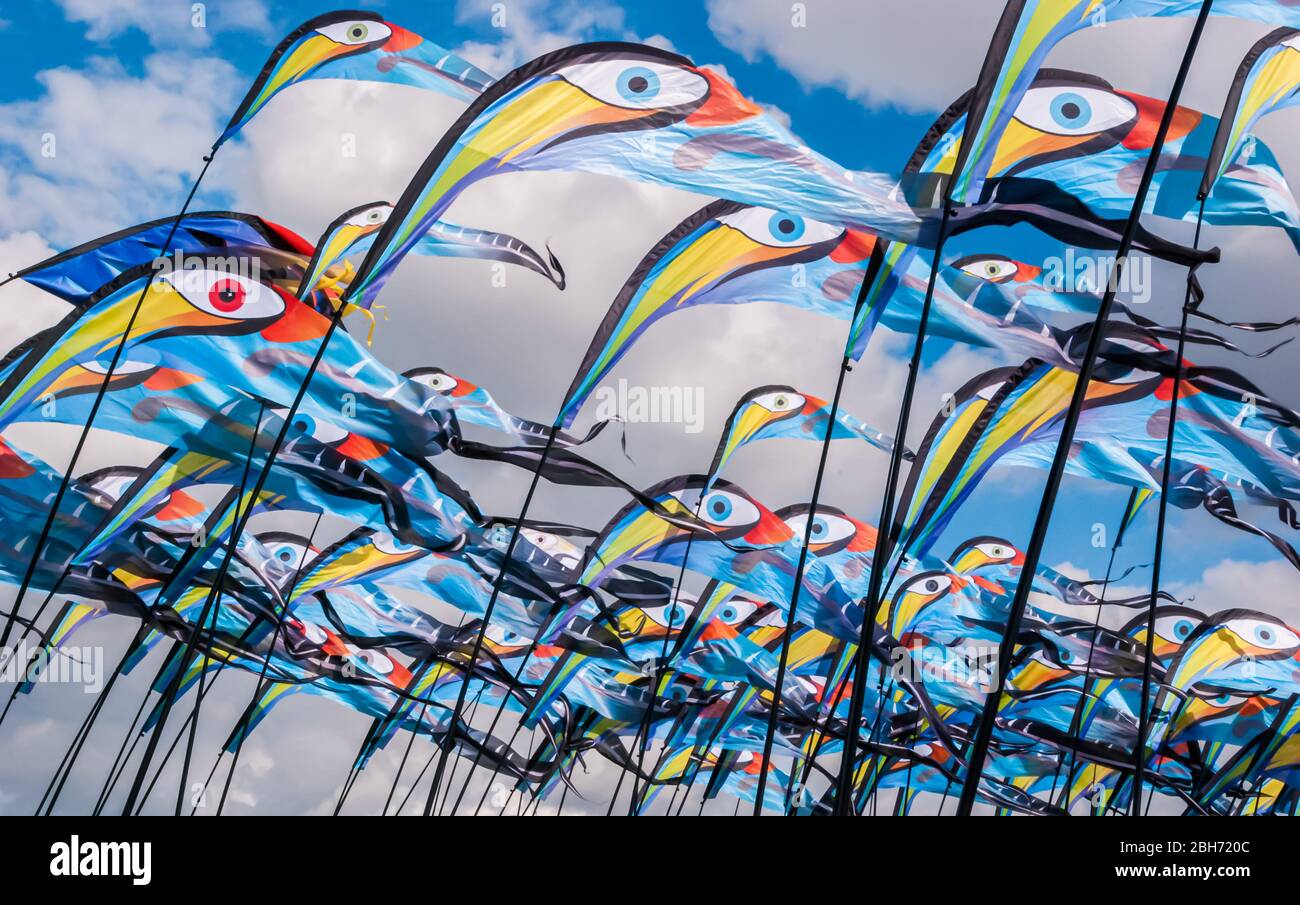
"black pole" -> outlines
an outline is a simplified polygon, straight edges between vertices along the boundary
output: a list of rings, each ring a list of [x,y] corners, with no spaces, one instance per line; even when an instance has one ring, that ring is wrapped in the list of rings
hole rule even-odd
[[[890,526],[916,384],[918,378],[942,251],[952,211],[945,203],[942,214],[924,300],[918,322],[916,337],[903,393],[879,516],[876,542],[859,640],[845,739],[835,798],[834,815],[849,816],[852,806],[853,767],[857,744],[858,724],[862,719],[870,654],[876,616],[879,609],[884,572],[890,552]]]
[[[346,306],[340,302],[334,313],[314,357],[277,434],[250,497],[250,505],[244,507],[231,531],[231,537],[222,563],[194,630],[189,633],[182,662],[188,661],[200,634],[198,626],[205,624],[213,602],[229,568],[234,549],[255,507],[251,502],[259,498],[272,469],[275,458],[283,444],[293,421],[307,392],[309,385],[321,362],[330,341],[342,319]],[[166,690],[163,707],[159,720],[152,733],[124,809],[124,816],[129,816],[139,792],[160,736],[162,727],[170,712],[182,673],[179,669]]]
[[[448,732],[444,740],[423,812],[424,816],[430,815],[435,797],[450,754],[455,745],[458,721],[463,710],[473,668],[481,651],[483,640],[501,590],[505,573],[513,556],[522,525],[529,509],[543,470],[559,431],[559,418],[548,431],[547,440],[535,469],[518,518],[513,526],[501,566],[494,581],[492,591],[466,667],[465,675],[451,715]]]
[[[143,306],[143,302],[159,270],[153,269],[142,289],[114,351],[113,356],[92,402],[86,422],[83,426],[33,550],[4,628],[0,635],[0,658],[8,642],[20,606],[34,576],[41,553],[47,541],[97,413],[119,362],[128,337]],[[203,158],[204,164],[193,184],[180,212],[173,222],[158,257],[166,255],[181,221],[184,217],[215,154],[215,146],[213,151]]]
[[[820,451],[819,460],[794,577],[788,613],[786,619],[771,706],[765,736],[753,817],[761,816],[770,762],[776,734],[784,679],[786,672],[791,639],[796,624],[795,619],[814,524],[830,447],[832,440],[846,375],[851,370],[852,357],[847,353],[841,362],[826,429]],[[864,276],[860,298],[865,296],[869,278]],[[906,444],[896,438],[895,450],[901,450]]]
[[[1009,615],[1006,631],[999,649],[998,669],[993,688],[988,694],[967,761],[967,774],[963,784],[957,812],[959,816],[969,816],[972,811],[1016,638],[1045,540],[1055,501],[1069,456],[1075,432],[1125,260],[1131,249],[1166,137],[1214,0],[1204,0],[1184,54],[1136,193],[1134,205],[1121,238],[1111,279],[1101,301],[1062,428],[1061,436],[1051,466]]]
[[[1134,755],[1133,791],[1131,797],[1131,816],[1141,816],[1141,799],[1146,760],[1146,738],[1149,730],[1147,698],[1151,691],[1153,659],[1153,627],[1160,583],[1169,489],[1181,384],[1184,370],[1183,360],[1190,312],[1193,307],[1193,290],[1194,270],[1189,270],[1175,358],[1175,372],[1163,463],[1149,604],[1147,612],[1147,629],[1141,692],[1138,704],[1138,730]],[[1201,195],[1194,246],[1198,248],[1204,213],[1205,196]]]

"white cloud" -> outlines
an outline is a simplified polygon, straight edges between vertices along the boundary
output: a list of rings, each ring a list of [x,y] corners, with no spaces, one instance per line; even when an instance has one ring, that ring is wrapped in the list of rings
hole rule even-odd
[[[157,47],[178,46],[205,46],[211,43],[211,34],[218,31],[233,30],[270,34],[269,14],[263,0],[221,0],[217,3],[159,2],[155,0],[57,0],[67,20],[87,24],[87,38],[94,41],[106,41],[131,30],[140,30]]]
[[[85,69],[55,68],[36,76],[45,91],[37,99],[0,104],[0,233],[33,229],[55,245],[66,246],[123,226],[177,211],[223,120],[221,112],[232,108],[238,77],[233,67],[222,59],[159,52],[144,59],[144,76],[133,77],[113,61],[93,57]]]
[[[618,36],[624,40],[646,43],[666,49],[673,49],[670,40],[659,34],[644,38],[627,29],[624,9],[608,0],[560,0],[554,3],[543,0],[513,0],[505,5],[491,0],[458,0],[456,14],[458,24],[479,25],[486,24],[499,31],[499,36],[488,42],[468,42],[457,49],[458,53],[498,78],[521,64],[553,50],[599,37]]]
[[[810,0],[806,4],[806,27],[795,27],[793,5],[786,0],[708,0],[708,24],[719,41],[752,62],[767,56],[801,80],[806,87],[831,86],[873,108],[895,106],[911,112],[941,110],[973,84],[1003,6],[1000,0],[911,0],[905,4],[886,0]]]

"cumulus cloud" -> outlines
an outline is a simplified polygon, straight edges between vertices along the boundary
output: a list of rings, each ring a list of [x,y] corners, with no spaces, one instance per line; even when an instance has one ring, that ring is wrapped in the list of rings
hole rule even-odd
[[[206,46],[211,43],[212,33],[226,30],[251,32],[267,35],[271,32],[269,13],[263,0],[223,0],[219,3],[157,2],[153,0],[57,0],[67,20],[87,25],[87,37],[93,41],[106,41],[132,30],[142,31],[155,46]]]
[[[220,113],[233,108],[235,86],[241,82],[232,66],[224,60],[177,53],[156,53],[145,58],[143,76],[133,77],[114,61],[94,57],[81,70],[62,67],[38,73],[42,94],[34,99],[0,104],[0,234],[24,230],[35,230],[53,244],[65,247],[125,225],[177,211],[223,120]]]
[[[708,24],[719,41],[752,62],[767,57],[809,86],[830,86],[873,108],[892,106],[911,112],[943,109],[974,82],[1003,5],[999,0],[965,0],[959,4],[941,0],[916,0],[903,4],[881,0],[813,0],[795,5],[785,0],[707,0]]]

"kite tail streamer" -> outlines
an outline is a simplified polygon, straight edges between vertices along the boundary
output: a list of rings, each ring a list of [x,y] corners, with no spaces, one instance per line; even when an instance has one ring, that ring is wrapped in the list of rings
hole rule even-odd
[[[945,203],[940,224],[926,292],[919,317],[916,337],[894,435],[896,439],[891,454],[878,522],[876,548],[873,554],[866,606],[864,610],[847,721],[845,742],[833,811],[836,816],[848,816],[852,808],[858,725],[862,718],[872,637],[880,604],[884,569],[890,555],[890,526],[898,480],[906,446],[906,434],[924,347],[925,337],[933,301],[940,259],[947,235],[953,209]],[[863,296],[868,282],[876,276],[870,271],[863,283]],[[872,269],[879,270],[873,256]]]
[[[1044,544],[1054,505],[1073,441],[1074,435],[1115,296],[1119,275],[1132,248],[1144,207],[1187,76],[1214,0],[1204,0],[1183,57],[1142,174],[1133,205],[1116,253],[1113,277],[1102,298],[1082,361],[1043,493],[999,650],[998,669],[992,689],[988,692],[969,754],[957,812],[961,816],[970,816],[975,799],[1021,620]]]
[[[34,576],[41,552],[48,540],[62,502],[73,477],[74,471],[96,416],[119,363],[127,339],[131,332],[155,277],[160,271],[155,268],[142,288],[91,404],[87,418],[76,443],[33,549],[4,628],[0,635],[0,652],[5,650],[24,597]],[[173,222],[158,256],[163,257],[167,254],[180,222],[188,210],[203,179],[215,155],[215,149],[203,158],[204,164],[193,184],[179,214]]]
[[[1160,497],[1158,503],[1154,555],[1152,568],[1150,599],[1147,612],[1146,647],[1144,656],[1141,692],[1138,702],[1138,729],[1134,753],[1133,791],[1130,800],[1132,816],[1141,816],[1141,801],[1145,769],[1149,712],[1148,699],[1151,689],[1154,642],[1153,630],[1159,590],[1172,464],[1180,394],[1184,368],[1183,358],[1187,336],[1189,315],[1194,305],[1195,265],[1188,269],[1186,290],[1175,357],[1175,366],[1162,470]],[[1206,192],[1203,188],[1199,196],[1199,208],[1195,231],[1193,247],[1199,246],[1205,208]]]

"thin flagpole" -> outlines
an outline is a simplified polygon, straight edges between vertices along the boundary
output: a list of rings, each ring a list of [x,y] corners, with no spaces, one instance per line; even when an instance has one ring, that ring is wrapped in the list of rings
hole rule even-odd
[[[829,452],[846,376],[852,367],[852,357],[847,353],[842,360],[827,424],[819,455],[819,460],[795,572],[773,693],[773,697],[766,728],[753,816],[757,817],[762,815],[770,763],[778,726],[783,685],[787,669],[792,635],[795,631],[797,609],[811,541],[811,536],[821,492]],[[855,311],[860,308],[867,291],[871,275],[865,275]],[[906,444],[895,438],[895,451],[901,450]]]
[[[891,553],[890,530],[895,497],[902,464],[913,399],[921,365],[926,333],[936,285],[938,270],[952,212],[951,207],[944,204],[929,276],[895,431],[895,446],[891,454],[878,520],[877,535],[860,635],[844,745],[835,797],[834,812],[836,816],[849,816],[852,809],[852,791],[855,757],[858,740],[858,727],[864,707],[868,669],[876,616],[880,606],[884,571]]]
[[[306,545],[291,581],[286,587],[283,600],[254,691],[254,693],[237,726],[238,737],[231,765],[226,777],[215,816],[221,816],[233,776],[241,754],[243,745],[248,733],[247,726],[251,722],[252,710],[261,694],[265,691],[264,685],[270,662],[277,642],[281,634],[292,594],[307,562],[309,553],[324,513],[323,509],[318,511]]]
[[[513,526],[501,566],[498,570],[490,597],[466,667],[466,677],[460,688],[450,719],[448,732],[443,744],[423,812],[424,816],[430,816],[435,797],[450,754],[454,747],[458,721],[463,710],[467,694],[470,676],[481,651],[483,641],[500,593],[505,573],[512,559],[524,520],[530,507],[545,464],[554,445],[559,431],[560,421],[558,417],[547,434],[547,440],[535,469],[518,518]]]
[[[1148,702],[1152,682],[1154,621],[1160,583],[1168,501],[1179,401],[1184,368],[1183,359],[1187,337],[1189,314],[1193,307],[1193,292],[1194,268],[1189,268],[1175,358],[1175,371],[1163,463],[1149,601],[1147,615],[1142,687],[1138,705],[1138,729],[1134,757],[1133,790],[1131,796],[1131,816],[1139,816],[1145,771],[1149,713]],[[1199,198],[1199,208],[1193,247],[1198,247],[1204,215],[1206,196],[1203,192]]]
[[[336,308],[305,377],[301,383],[269,452],[250,497],[250,501],[258,500],[272,469],[275,458],[283,444],[312,379],[322,360],[329,343],[342,319],[346,306],[340,303]],[[169,715],[181,675],[179,669],[168,687],[158,725],[152,733],[125,807],[124,816],[129,815],[137,797],[158,742],[159,731]],[[207,597],[197,625],[203,625],[230,564],[234,549],[255,507],[250,503],[241,512],[231,531],[231,538],[212,590]],[[187,661],[198,639],[199,631],[197,627],[189,635],[182,661]]]
[[[1137,498],[1138,488],[1133,488],[1128,497],[1121,518],[1115,541],[1111,548],[1100,597],[1096,606],[1093,627],[1095,634],[1099,629],[1101,618],[1117,553],[1123,541],[1128,517]],[[1067,738],[1074,738],[1079,734],[1083,710],[1088,696],[1091,682],[1093,659],[1097,644],[1096,635],[1094,634],[1086,662],[1080,693],[1072,717]],[[1056,791],[1062,772],[1066,772],[1066,784],[1063,791],[1067,796],[1070,785],[1070,778],[1077,763],[1077,756],[1063,751],[1061,761],[1054,775],[1052,788],[1048,797],[1049,802],[1056,798]],[[1066,763],[1070,763],[1070,771],[1064,771]]]
[[[139,295],[125,328],[115,347],[111,361],[97,390],[85,423],[82,428],[32,552],[4,628],[0,635],[0,659],[5,650],[23,599],[34,577],[41,553],[48,539],[94,421],[120,360],[128,338],[142,308],[144,300],[159,271],[155,268],[151,272]],[[193,184],[179,214],[174,219],[158,257],[164,257],[168,252],[177,229],[188,210],[215,155],[215,145],[211,152],[203,158],[204,164]]]
[[[1082,361],[1051,466],[1009,615],[1005,634],[999,647],[998,669],[993,688],[988,694],[967,759],[967,772],[963,784],[957,812],[961,816],[969,816],[973,808],[1020,623],[1041,555],[1055,502],[1071,449],[1075,432],[1125,261],[1131,250],[1147,197],[1177,105],[1214,0],[1204,0],[1183,57],[1135,195],[1135,201],[1120,241],[1111,279],[1102,299]]]

